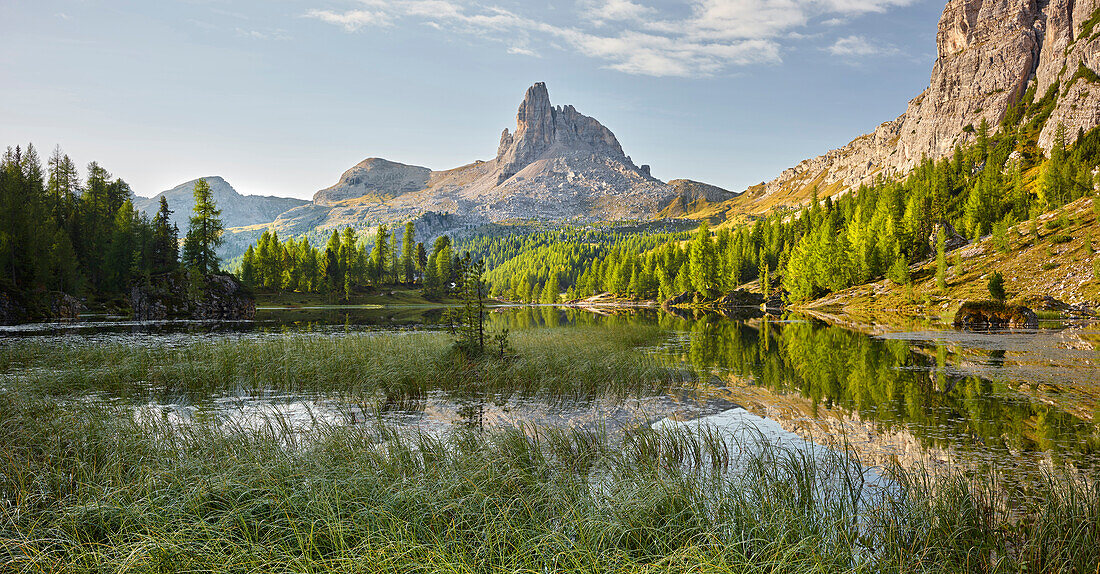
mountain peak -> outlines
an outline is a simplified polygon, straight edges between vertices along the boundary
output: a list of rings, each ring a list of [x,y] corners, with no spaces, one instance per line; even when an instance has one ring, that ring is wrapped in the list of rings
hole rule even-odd
[[[497,162],[501,169],[497,183],[503,183],[525,167],[549,152],[554,151],[555,155],[599,152],[621,159],[625,158],[620,145],[612,132],[593,118],[580,114],[573,106],[553,107],[545,83],[537,82],[528,88],[517,112],[515,134],[504,129],[498,149]]]

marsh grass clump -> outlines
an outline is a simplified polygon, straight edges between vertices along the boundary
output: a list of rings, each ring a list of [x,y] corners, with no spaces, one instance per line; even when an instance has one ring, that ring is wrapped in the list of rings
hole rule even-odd
[[[54,396],[103,394],[114,397],[185,396],[198,400],[223,393],[276,391],[307,394],[320,393],[348,396],[379,396],[394,400],[422,396],[431,391],[540,394],[570,396],[633,396],[684,384],[683,374],[664,365],[638,348],[657,342],[662,333],[656,327],[623,325],[612,327],[570,327],[512,332],[506,340],[510,360],[474,361],[466,353],[456,353],[451,339],[446,333],[430,332],[349,335],[340,337],[291,335],[275,339],[202,341],[175,348],[130,346],[121,344],[76,346],[35,342],[17,342],[0,347],[0,381],[14,388]]]
[[[641,428],[617,438],[605,432],[525,427],[478,433],[460,430],[440,438],[380,425],[319,426],[305,436],[285,437],[286,423],[228,432],[213,426],[191,425],[182,430],[158,421],[137,419],[123,408],[28,400],[4,393],[0,407],[0,570],[16,572],[312,571],[599,572],[889,572],[1090,571],[1100,558],[1094,541],[1100,532],[1100,496],[1095,483],[1055,476],[1033,488],[1037,503],[1010,521],[997,500],[1006,493],[957,474],[944,478],[894,469],[891,484],[870,489],[860,464],[839,452],[821,456],[727,435],[719,429]]]

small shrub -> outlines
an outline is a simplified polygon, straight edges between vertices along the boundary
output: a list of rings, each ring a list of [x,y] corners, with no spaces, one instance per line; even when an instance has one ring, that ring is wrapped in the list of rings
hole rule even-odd
[[[1042,265],[1042,269],[1046,271],[1048,271],[1056,268],[1060,265],[1059,264],[1055,262],[1047,262]]]
[[[1001,274],[997,270],[990,275],[988,282],[988,288],[991,298],[998,301],[1004,301],[1006,297],[1004,286],[1004,280]]]
[[[1062,244],[1067,242],[1072,241],[1072,237],[1062,233],[1051,235],[1050,240],[1052,244]]]

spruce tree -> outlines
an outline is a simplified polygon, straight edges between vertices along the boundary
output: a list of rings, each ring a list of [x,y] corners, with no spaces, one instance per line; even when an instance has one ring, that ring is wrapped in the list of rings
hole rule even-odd
[[[170,221],[171,210],[165,197],[161,195],[158,211],[153,220],[153,230],[152,261],[153,273],[162,273],[174,271],[178,266],[179,262],[178,243],[178,227]]]

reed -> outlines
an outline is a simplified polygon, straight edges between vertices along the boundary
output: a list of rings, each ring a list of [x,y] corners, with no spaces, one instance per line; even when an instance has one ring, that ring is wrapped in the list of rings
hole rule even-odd
[[[960,475],[944,478],[895,470],[888,486],[874,488],[864,482],[861,466],[842,454],[815,455],[724,435],[720,429],[640,428],[625,434],[525,427],[482,433],[459,430],[438,438],[376,423],[349,427],[319,424],[304,433],[275,417],[261,428],[231,429],[198,423],[183,427],[138,417],[125,407],[33,397],[0,391],[0,570],[14,572],[554,572],[1094,572],[1100,560],[1100,494],[1094,481],[1053,474],[1030,494],[1036,502],[1014,518],[1000,511],[999,492]]]
[[[67,396],[95,393],[117,396],[204,396],[237,391],[272,391],[380,396],[392,399],[421,396],[433,390],[461,393],[542,394],[559,396],[634,395],[691,383],[688,373],[668,368],[638,347],[656,344],[661,333],[656,327],[624,326],[609,327],[570,327],[519,331],[510,335],[514,352],[507,357],[471,361],[453,350],[452,339],[443,332],[352,334],[344,336],[284,335],[277,338],[229,339],[196,342],[177,347],[138,346],[119,344],[78,346],[36,342],[15,342],[0,347],[0,384],[40,395]]]

